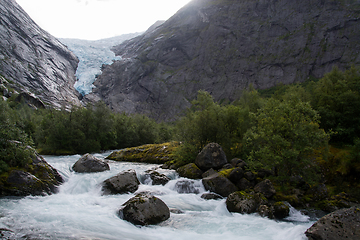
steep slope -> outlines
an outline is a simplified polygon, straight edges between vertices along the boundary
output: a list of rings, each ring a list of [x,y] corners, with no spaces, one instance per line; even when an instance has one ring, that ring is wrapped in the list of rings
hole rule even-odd
[[[116,111],[132,113],[145,113],[159,120],[172,120],[187,107],[199,89],[209,91],[217,101],[224,100],[233,101],[241,95],[241,90],[251,85],[260,89],[271,87],[279,83],[289,84],[306,80],[309,76],[320,77],[335,65],[344,68],[360,63],[360,2],[353,0],[338,1],[310,0],[302,1],[282,0],[193,0],[167,21],[155,29],[113,48],[122,59],[104,67],[102,75],[98,77],[92,95],[103,100]]]
[[[13,86],[17,91],[30,91],[46,103],[58,108],[63,107],[69,108],[72,104],[79,105],[78,94],[73,86],[76,80],[75,76],[78,60],[75,55],[71,52],[55,38],[40,28],[24,11],[14,0],[1,0],[0,9],[0,74],[14,83]]]

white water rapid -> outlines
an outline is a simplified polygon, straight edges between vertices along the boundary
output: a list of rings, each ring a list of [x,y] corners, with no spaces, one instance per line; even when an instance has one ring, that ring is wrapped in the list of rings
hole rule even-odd
[[[138,240],[217,240],[221,239],[256,240],[307,240],[304,233],[313,223],[307,217],[292,209],[290,218],[285,221],[276,221],[261,217],[255,214],[245,215],[228,212],[225,205],[225,200],[203,200],[200,196],[205,191],[200,181],[193,181],[200,194],[179,194],[175,187],[176,182],[183,179],[178,178],[173,170],[156,169],[172,179],[166,186],[155,186],[144,184],[140,185],[138,192],[148,190],[153,192],[171,208],[182,210],[182,214],[172,213],[168,220],[156,226],[138,227],[118,217],[117,212],[123,203],[135,194],[101,196],[99,183],[123,170],[132,169],[136,170],[139,180],[146,170],[159,167],[158,165],[114,162],[109,162],[111,171],[99,173],[79,174],[70,170],[73,164],[79,159],[80,155],[55,157],[51,156],[44,156],[48,163],[55,167],[64,178],[66,182],[60,186],[57,194],[42,196],[19,198],[0,198],[0,228],[5,228],[13,231],[15,239],[32,239],[101,240],[105,239]],[[96,157],[103,158],[110,153],[95,154]]]

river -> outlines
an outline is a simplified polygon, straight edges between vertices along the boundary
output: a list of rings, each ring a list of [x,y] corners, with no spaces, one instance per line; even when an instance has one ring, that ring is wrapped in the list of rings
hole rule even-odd
[[[107,239],[136,240],[217,240],[221,239],[256,240],[303,240],[307,239],[304,233],[314,222],[293,208],[289,218],[284,221],[276,221],[261,217],[256,214],[245,215],[228,212],[225,205],[225,199],[219,200],[203,200],[200,196],[205,191],[200,180],[194,181],[194,187],[201,193],[179,194],[176,188],[176,182],[184,179],[178,177],[174,171],[170,170],[158,169],[159,165],[109,161],[110,171],[99,173],[80,174],[71,171],[72,165],[79,159],[80,155],[70,156],[44,156],[47,162],[59,171],[65,181],[59,188],[59,192],[55,194],[46,196],[33,196],[22,198],[0,198],[0,228],[12,229],[15,239],[32,239],[103,240]],[[171,178],[170,182],[164,186],[152,186],[151,183],[141,184],[137,192],[144,191],[151,191],[171,208],[179,209],[184,213],[178,214],[172,213],[168,220],[156,226],[139,227],[119,218],[117,213],[122,204],[135,194],[130,194],[102,196],[100,183],[106,179],[126,169],[132,169],[136,170],[138,178],[142,179],[146,170],[155,169]],[[93,154],[97,157],[104,159],[109,153]]]

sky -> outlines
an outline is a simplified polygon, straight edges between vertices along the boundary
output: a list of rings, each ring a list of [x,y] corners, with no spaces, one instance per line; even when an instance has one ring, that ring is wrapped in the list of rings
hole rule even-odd
[[[187,4],[191,0],[15,0],[30,16],[39,26],[57,38],[74,38],[92,40],[107,38],[124,34],[144,31],[158,20],[166,20],[176,13],[182,7]]]

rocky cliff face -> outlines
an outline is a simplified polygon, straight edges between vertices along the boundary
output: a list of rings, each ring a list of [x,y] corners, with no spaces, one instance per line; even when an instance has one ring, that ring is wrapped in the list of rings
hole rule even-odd
[[[240,97],[242,90],[251,84],[258,89],[265,89],[280,83],[287,84],[304,81],[310,76],[320,78],[335,65],[342,69],[360,63],[360,1],[356,0],[335,1],[313,0],[299,1],[285,0],[193,0],[162,25],[140,36],[113,48],[117,55],[122,56],[122,60],[105,67],[95,83],[96,88],[89,98],[99,98],[103,100],[115,110],[131,113],[145,113],[159,120],[171,120],[184,110],[200,89],[210,92],[217,101],[224,100],[232,101]]]
[[[72,104],[79,105],[78,94],[73,86],[76,80],[75,73],[77,67],[78,61],[77,57],[55,38],[40,28],[24,11],[14,0],[1,0],[0,9],[0,74],[13,83],[12,87],[19,91],[29,91],[33,93],[46,103],[58,108],[63,107],[69,108]]]

